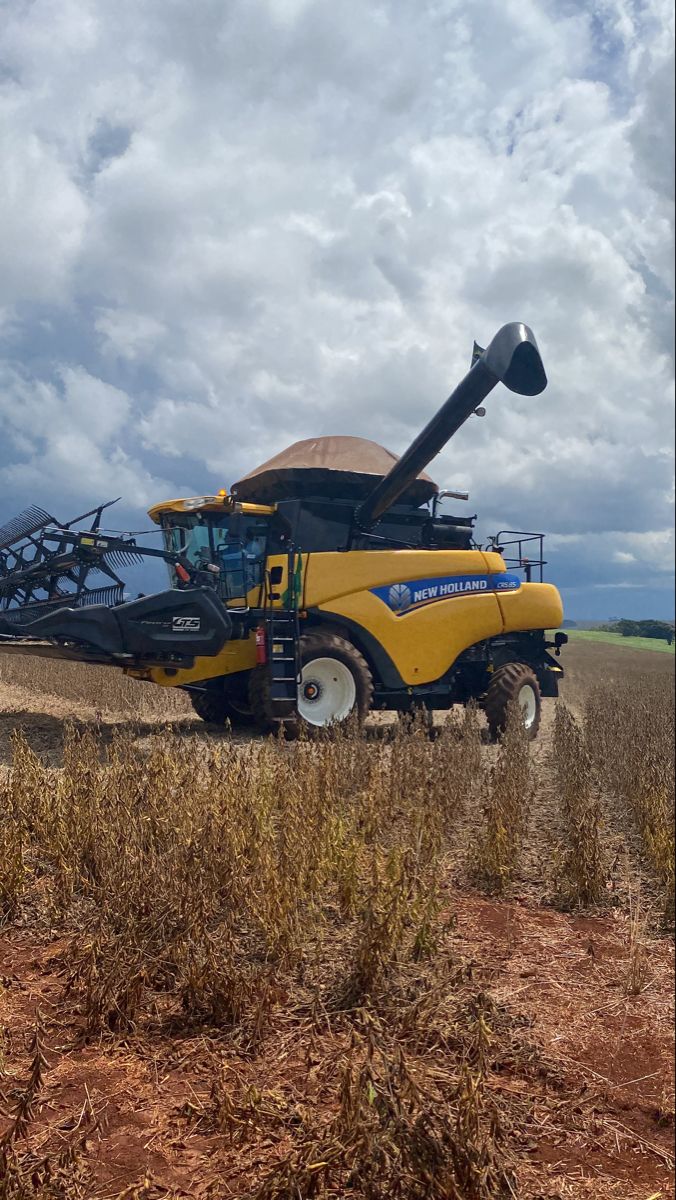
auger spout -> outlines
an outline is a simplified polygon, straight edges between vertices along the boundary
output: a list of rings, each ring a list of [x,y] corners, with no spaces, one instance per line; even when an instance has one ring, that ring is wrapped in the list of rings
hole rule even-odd
[[[356,524],[364,531],[370,530],[390,507],[395,503],[410,484],[426,467],[499,382],[515,393],[535,396],[546,388],[547,379],[534,335],[526,324],[515,322],[502,327],[485,350],[478,348],[471,369],[408,449],[356,511]]]

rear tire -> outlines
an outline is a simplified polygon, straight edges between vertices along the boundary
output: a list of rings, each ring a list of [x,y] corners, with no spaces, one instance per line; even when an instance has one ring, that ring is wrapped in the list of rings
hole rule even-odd
[[[296,735],[302,727],[310,729],[341,723],[355,714],[360,722],[364,719],[371,708],[373,693],[373,681],[368,665],[362,655],[350,642],[336,634],[320,631],[304,634],[300,641],[301,681],[298,689],[297,716],[283,719],[276,714],[270,699],[269,674],[267,667],[261,667],[252,672],[249,691],[252,708],[257,724],[267,732],[282,726],[290,736]]]
[[[222,726],[228,721],[234,726],[251,726],[255,721],[248,694],[248,673],[216,681],[218,686],[213,686],[202,692],[189,692],[191,703],[197,715],[207,723]]]
[[[509,662],[498,668],[493,675],[483,704],[492,740],[497,741],[505,729],[511,705],[516,702],[521,710],[528,739],[533,740],[537,735],[541,717],[541,692],[535,672],[527,664],[520,662]]]

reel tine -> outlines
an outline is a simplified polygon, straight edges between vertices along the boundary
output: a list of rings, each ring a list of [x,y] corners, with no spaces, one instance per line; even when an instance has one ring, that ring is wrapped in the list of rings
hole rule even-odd
[[[3,610],[1,614],[3,620],[12,623],[21,623],[25,621],[26,613],[30,611],[30,606],[23,608],[18,608]]]
[[[69,596],[64,596],[54,600],[38,601],[10,609],[2,610],[2,619],[8,622],[18,624],[29,623],[39,617],[68,606]]]
[[[116,569],[120,567],[140,565],[143,561],[142,556],[132,550],[116,550],[107,553],[103,556],[106,564]]]
[[[2,619],[11,623],[20,624],[29,623],[39,617],[63,608],[73,607],[78,608],[99,604],[103,604],[110,607],[122,603],[124,598],[124,586],[120,584],[93,589],[84,590],[79,596],[75,593],[65,593],[54,599],[34,602],[2,611]]]
[[[122,603],[124,599],[124,585],[121,583],[88,590],[80,594],[79,606],[88,606],[96,604],[103,604],[109,607]]]
[[[0,550],[6,548],[16,541],[32,535],[49,525],[55,523],[54,518],[47,512],[36,506],[31,506],[20,513],[0,528]]]
[[[21,589],[25,586],[42,589],[49,580],[51,592],[58,591],[64,582],[72,582],[72,578],[68,575],[60,572],[48,561],[33,564],[29,563],[0,577],[0,596],[16,589]],[[22,571],[26,572],[23,579],[17,578]]]
[[[124,583],[119,573],[122,568],[142,566],[144,559],[144,548],[138,548],[132,537],[99,535],[100,515],[114,500],[76,518],[64,525],[38,506],[31,506],[0,529],[0,607],[4,619],[19,623],[27,618],[33,619],[56,608],[96,605],[116,606],[124,601]],[[91,530],[73,528],[93,515],[96,519]],[[88,587],[90,573],[105,577],[100,586]]]

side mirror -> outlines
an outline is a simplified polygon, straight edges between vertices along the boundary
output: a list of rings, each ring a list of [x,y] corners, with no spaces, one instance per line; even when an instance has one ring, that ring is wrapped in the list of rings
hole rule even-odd
[[[282,582],[283,574],[283,568],[279,565],[271,567],[269,574],[270,583],[273,585],[278,585]]]

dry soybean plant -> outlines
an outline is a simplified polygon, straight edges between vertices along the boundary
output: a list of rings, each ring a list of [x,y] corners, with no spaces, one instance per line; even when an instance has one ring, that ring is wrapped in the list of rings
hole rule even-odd
[[[145,1012],[166,1009],[168,997],[184,1020],[238,1026],[251,1039],[274,1000],[276,978],[285,971],[309,968],[342,1006],[358,1004],[381,988],[391,967],[402,959],[422,958],[434,948],[440,866],[465,791],[471,786],[479,743],[475,716],[469,713],[462,728],[442,729],[436,740],[402,727],[392,737],[369,740],[357,731],[337,732],[290,744],[276,739],[240,744],[167,736],[141,749],[130,734],[115,735],[107,745],[96,733],[70,728],[66,734],[61,771],[42,763],[20,734],[15,735],[12,765],[0,779],[0,840],[12,851],[3,858],[0,893],[5,913],[16,912],[27,894],[51,922],[73,932],[69,994],[81,1003],[85,1036],[133,1031]]]
[[[485,1097],[487,1062],[484,1047],[490,1033],[480,996],[475,1017],[467,1039],[465,1058],[457,1072],[438,1067],[430,1078],[416,1079],[401,1046],[393,1046],[386,1030],[374,1015],[361,1011],[339,1074],[334,1117],[323,1124],[308,1120],[293,1150],[249,1196],[247,1200],[305,1200],[340,1197],[368,1200],[504,1200],[515,1196],[511,1172],[505,1166],[500,1149],[501,1133],[497,1116]]]
[[[84,1143],[86,1134],[94,1123],[91,1105],[84,1105],[81,1115],[80,1149],[73,1141],[52,1155],[41,1153],[29,1147],[29,1137],[41,1107],[45,1075],[50,1066],[45,1053],[45,1032],[42,1017],[38,1010],[28,1050],[30,1057],[30,1068],[25,1086],[14,1093],[15,1101],[2,1112],[10,1120],[0,1139],[0,1200],[86,1200],[91,1193],[89,1173],[84,1162]]]
[[[16,914],[24,887],[25,875],[21,827],[10,796],[8,800],[8,806],[0,816],[0,926]]]
[[[512,882],[518,861],[525,821],[532,798],[534,785],[529,742],[519,710],[515,705],[509,715],[506,728],[502,737],[496,761],[484,783],[485,793],[483,820],[472,862],[472,870],[475,880],[490,892],[501,893]]]
[[[451,931],[453,904],[445,887],[463,831],[484,803],[474,866],[481,883],[499,894],[514,879],[533,787],[530,747],[516,713],[496,751],[482,749],[477,713],[470,709],[433,728],[421,713],[372,730],[336,729],[294,741],[180,736],[139,737],[132,731],[67,729],[59,769],[15,734],[11,765],[0,773],[0,922],[18,919],[37,933],[57,934],[60,946],[49,966],[64,980],[61,997],[50,992],[49,1042],[38,1022],[23,1085],[1,1100],[14,1133],[0,1149],[0,1200],[83,1200],[93,1194],[94,1155],[79,1128],[51,1143],[47,1106],[57,1069],[46,1064],[64,1049],[66,1022],[74,1038],[143,1058],[148,1048],[191,1045],[209,1077],[176,1114],[200,1135],[215,1135],[219,1154],[257,1165],[244,1185],[256,1200],[503,1200],[513,1200],[517,1186],[510,1172],[522,1100],[498,1085],[520,1055],[530,1063],[535,1052],[508,1011],[477,990],[483,980]],[[590,705],[582,725],[562,705],[557,716],[553,765],[560,779],[569,859],[561,882],[568,903],[593,903],[603,877],[597,792],[608,790],[635,816],[655,868],[664,861],[663,822],[670,796],[655,802],[666,718],[655,713],[656,729],[643,733],[649,767],[632,752],[629,764],[617,760],[620,736],[606,698]],[[645,979],[640,920],[634,908],[626,989],[640,992]],[[147,1180],[120,1193],[127,1200],[151,1200],[158,1190]]]
[[[258,1189],[259,1200],[304,1196],[472,1198],[511,1196],[495,1116],[485,1096],[489,1010],[480,1004],[468,1025],[449,1016],[449,1072],[421,1083],[405,1058],[402,1037],[414,1057],[432,1036],[431,1013],[443,1032],[450,997],[468,984],[449,962],[437,980],[434,954],[442,932],[440,886],[452,835],[463,806],[481,787],[479,725],[473,711],[431,732],[418,716],[375,738],[355,728],[288,743],[280,739],[243,743],[171,737],[139,745],[129,733],[106,739],[91,730],[66,729],[62,769],[54,769],[31,750],[22,734],[14,735],[12,764],[0,778],[0,831],[16,849],[2,876],[5,913],[25,913],[72,938],[64,959],[64,1004],[75,1010],[81,1039],[131,1039],[159,1028],[198,1034],[214,1025],[234,1050],[250,1058],[291,989],[310,1018],[341,1030],[342,1057],[324,1083],[336,1101],[324,1118],[307,1110],[301,1118],[269,1089],[215,1082],[209,1100],[191,1116],[204,1127],[244,1141],[272,1128],[292,1139],[288,1157]],[[76,1145],[38,1164],[28,1142],[19,1155],[13,1141],[3,1148],[6,1181],[0,1200],[87,1195]],[[41,1034],[35,1040],[34,1067],[16,1121],[33,1122],[44,1063]]]
[[[566,905],[590,906],[600,902],[605,893],[607,866],[602,837],[603,819],[600,798],[594,783],[591,761],[586,746],[583,730],[565,704],[559,702],[556,706],[552,755],[554,776],[562,813],[566,844],[558,856],[558,890],[561,901]]]
[[[631,688],[611,691],[605,687],[596,687],[588,695],[585,711],[588,751],[596,777],[618,805],[631,814],[641,837],[647,862],[664,889],[666,914],[673,920],[674,910],[674,782],[673,759],[674,737],[674,692],[662,680],[649,677],[633,679]]]

